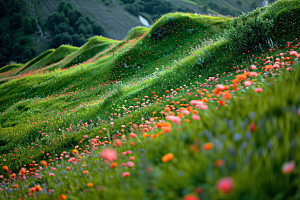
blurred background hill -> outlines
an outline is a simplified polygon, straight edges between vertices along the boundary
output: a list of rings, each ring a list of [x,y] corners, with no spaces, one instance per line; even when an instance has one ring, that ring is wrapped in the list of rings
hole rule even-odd
[[[133,28],[142,24],[139,20],[139,14],[150,22],[150,25],[166,13],[175,12],[183,12],[231,16],[237,16],[244,12],[250,11],[257,7],[262,6],[262,0],[70,0],[66,1],[54,0],[0,0],[0,68],[8,64],[25,63],[50,48],[56,48],[63,44],[67,44],[79,47],[88,41],[86,40],[95,35],[101,35],[113,39],[121,40],[125,38],[129,31]]]

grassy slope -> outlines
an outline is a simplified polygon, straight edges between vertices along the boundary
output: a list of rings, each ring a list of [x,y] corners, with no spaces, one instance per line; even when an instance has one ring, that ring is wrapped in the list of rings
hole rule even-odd
[[[93,63],[79,65],[66,71],[58,71],[47,74],[24,77],[16,82],[12,81],[0,86],[1,102],[0,109],[3,113],[0,117],[0,127],[4,145],[0,150],[12,169],[16,171],[22,164],[27,163],[30,156],[34,155],[34,160],[53,159],[64,150],[73,149],[77,144],[88,144],[86,140],[82,143],[82,136],[87,134],[91,137],[105,127],[109,130],[104,135],[109,137],[120,133],[121,125],[130,122],[141,124],[141,119],[156,116],[163,117],[159,113],[168,103],[165,91],[197,83],[205,83],[207,78],[215,75],[216,68],[219,74],[228,73],[228,78],[225,74],[219,81],[230,80],[232,68],[226,68],[236,61],[240,65],[249,65],[248,55],[227,55],[231,52],[224,39],[215,35],[228,26],[228,19],[182,14],[173,15],[166,15],[156,23],[148,33],[138,40],[123,42],[110,48],[104,56],[96,57]],[[257,137],[249,144],[252,148],[239,148],[240,142],[235,143],[229,139],[224,144],[229,153],[224,154],[224,148],[216,147],[217,152],[211,153],[202,152],[198,154],[184,153],[189,151],[191,145],[197,143],[198,132],[202,133],[201,142],[212,142],[211,133],[214,137],[214,145],[219,143],[218,132],[230,137],[232,130],[223,118],[232,117],[229,113],[236,112],[233,124],[246,124],[238,130],[246,138],[248,123],[244,122],[252,110],[250,106],[260,108],[252,120],[257,124],[266,122],[266,117],[278,115],[278,109],[287,104],[292,108],[299,106],[299,98],[291,98],[299,84],[299,69],[294,77],[288,80],[295,80],[289,90],[283,89],[289,81],[281,76],[281,83],[267,90],[262,97],[250,91],[247,101],[234,100],[226,107],[217,112],[212,109],[217,102],[209,104],[211,113],[199,113],[202,120],[200,124],[193,122],[194,129],[187,124],[182,125],[183,132],[172,131],[169,136],[155,139],[151,145],[143,144],[132,147],[127,143],[117,151],[132,150],[136,159],[145,159],[145,162],[137,162],[135,170],[130,168],[132,176],[127,182],[119,176],[123,169],[115,171],[109,168],[107,173],[102,173],[93,163],[94,159],[85,161],[93,166],[88,167],[91,173],[90,180],[80,179],[78,184],[67,182],[74,187],[78,187],[77,191],[84,190],[88,181],[105,187],[106,193],[97,193],[98,197],[125,199],[146,195],[150,198],[177,198],[189,193],[198,186],[208,190],[200,199],[221,198],[232,198],[248,199],[242,195],[249,190],[242,185],[256,185],[250,197],[257,198],[256,193],[265,199],[276,197],[279,188],[288,188],[281,196],[289,196],[295,188],[286,181],[280,182],[277,186],[267,185],[273,180],[282,180],[282,175],[273,176],[280,168],[289,152],[289,143],[291,134],[285,135],[280,149],[276,140],[277,135],[272,135],[273,130],[283,130],[282,126],[266,125],[264,133],[269,137]],[[267,166],[269,171],[274,171],[258,183],[250,182],[266,174],[262,169],[253,174],[249,172],[258,164],[262,165],[260,151],[254,151],[253,145],[257,150],[268,141],[271,141],[277,155],[272,161],[275,167]],[[213,186],[217,179],[225,175],[233,177],[238,183],[237,192],[225,197],[214,192]],[[288,134],[299,130],[298,121],[293,116],[295,112],[291,111],[281,115],[282,119],[290,121],[292,128],[283,127]],[[276,101],[267,105],[258,103],[267,97],[284,93],[285,100]],[[167,164],[159,163],[161,156],[171,151],[177,159]],[[220,172],[210,164],[221,157],[227,162]],[[188,103],[193,97],[182,92],[177,95],[173,92],[175,102],[185,98],[184,102]],[[204,49],[211,53],[212,58],[206,58],[205,65],[210,66],[203,68],[199,62],[197,55],[204,58],[207,53]],[[97,190],[90,188],[91,193],[72,192],[68,197],[73,198],[78,195],[95,195]],[[43,174],[44,182],[48,188],[52,188],[52,179]],[[246,153],[252,154],[249,158],[250,165],[245,166],[243,158]],[[149,105],[145,108],[127,111],[131,105],[142,106]],[[150,175],[144,172],[145,166],[153,166],[154,170]],[[14,148],[19,152],[12,157],[4,155]],[[65,190],[56,189],[53,198],[58,198]],[[170,174],[184,171],[182,178]],[[162,100],[152,99],[153,90]],[[217,42],[212,41],[206,42],[208,36],[213,36]],[[141,132],[135,142],[144,141]],[[75,167],[74,173],[82,173],[82,168]],[[237,111],[237,107],[249,108],[243,112]],[[108,176],[112,175],[117,178],[107,182]],[[245,176],[240,178],[239,165]],[[60,182],[66,179],[62,176],[56,176]],[[53,157],[46,156],[42,151],[49,152]],[[121,88],[115,81],[123,81]],[[218,125],[210,121],[212,115]],[[114,122],[114,127],[109,127],[109,122]],[[35,149],[21,148],[28,145]],[[129,127],[125,127],[125,132],[129,134]],[[144,105],[136,104],[138,102],[147,102]],[[295,140],[295,145],[299,146],[299,140]],[[43,197],[48,198],[48,194],[42,193]],[[151,96],[148,103],[145,96]],[[100,141],[106,140],[100,134]],[[190,185],[185,184],[185,180],[189,180]],[[267,189],[261,192],[262,185]],[[140,148],[146,149],[146,155]],[[270,155],[263,149],[264,155]],[[232,148],[237,156],[232,155]],[[89,126],[84,129],[86,121]],[[300,160],[297,156],[293,160]],[[94,178],[100,175],[101,179]],[[74,129],[76,134],[71,134]],[[46,133],[47,137],[40,134]],[[269,88],[266,84],[263,88]],[[262,62],[260,57],[257,61]],[[157,115],[152,114],[156,111]]]

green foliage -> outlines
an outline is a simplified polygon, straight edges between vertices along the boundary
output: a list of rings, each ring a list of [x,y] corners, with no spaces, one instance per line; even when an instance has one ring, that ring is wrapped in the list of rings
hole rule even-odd
[[[22,27],[22,19],[23,21],[22,15],[18,13],[14,13],[10,18],[10,26],[12,29],[16,29]]]
[[[92,20],[88,17],[83,17],[82,13],[73,7],[73,5],[69,2],[65,2],[61,1],[59,5],[59,12],[57,12],[48,17],[46,27],[53,33],[53,37],[51,47],[56,48],[62,44],[66,44],[66,43],[78,46],[80,46],[85,43],[87,38],[91,37],[94,35],[104,35],[105,32],[102,26],[98,23]]]
[[[11,38],[9,34],[6,34],[6,35],[3,40],[3,46],[6,47],[10,47],[11,45]]]
[[[32,29],[33,31],[37,31],[37,27],[36,18],[34,17],[31,18],[31,23]]]
[[[232,20],[231,24],[233,28],[229,30],[228,34],[228,38],[229,42],[235,45],[237,50],[242,53],[249,51],[257,50],[259,46],[265,43],[267,39],[271,37],[274,24],[272,20],[266,19],[260,16],[261,10],[257,9],[247,14],[244,13],[238,17]]]
[[[24,20],[24,27],[23,27],[25,34],[31,34],[33,31],[32,25],[30,20],[29,19],[27,15]]]

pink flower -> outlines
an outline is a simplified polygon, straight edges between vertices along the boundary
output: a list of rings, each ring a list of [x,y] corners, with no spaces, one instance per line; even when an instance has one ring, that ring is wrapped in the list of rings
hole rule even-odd
[[[131,160],[134,160],[136,158],[132,156],[128,158]]]
[[[283,174],[289,174],[294,170],[295,166],[295,162],[293,161],[289,161],[291,162],[285,163],[283,164],[282,169]]]
[[[192,119],[195,120],[199,120],[200,118],[200,116],[196,115],[192,115]]]
[[[49,173],[49,176],[52,177],[55,175],[53,173]]]
[[[84,135],[84,138],[88,138],[88,135]]]
[[[255,88],[255,92],[259,93],[262,92],[262,88]]]
[[[224,193],[228,193],[232,190],[234,186],[234,182],[232,178],[228,177],[223,177],[225,178],[221,178],[220,181],[219,179],[216,185],[217,190],[218,190]]]
[[[252,84],[252,82],[250,81],[244,81],[244,85],[247,87],[250,87]]]
[[[291,51],[290,54],[292,56],[297,56],[297,52],[295,51]]]
[[[250,67],[253,71],[254,70],[258,68],[254,65],[250,65]]]
[[[131,174],[129,172],[125,172],[121,175],[123,175],[123,177],[127,177]]]
[[[191,113],[187,110],[185,109],[181,112],[185,115],[189,115]]]
[[[70,167],[65,168],[68,170],[70,170]]]
[[[286,71],[292,71],[292,67],[285,68],[288,70]]]
[[[181,118],[177,116],[167,116],[166,119],[174,123],[179,124],[181,122]]]
[[[134,165],[134,163],[130,161],[128,162],[127,163],[128,168],[129,167],[133,167]]]
[[[53,167],[52,166],[52,170],[55,171],[57,169]]]
[[[86,170],[82,172],[85,174],[88,174],[89,172],[90,171]]]
[[[102,156],[105,160],[110,161],[115,161],[117,158],[117,154],[116,150],[112,149],[106,149],[102,151]]]

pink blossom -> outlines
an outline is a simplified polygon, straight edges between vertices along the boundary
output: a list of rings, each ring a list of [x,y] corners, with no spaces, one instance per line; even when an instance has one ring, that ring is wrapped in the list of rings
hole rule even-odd
[[[250,67],[253,71],[254,70],[258,68],[254,65],[250,65]]]
[[[295,166],[295,162],[293,161],[289,161],[291,162],[285,163],[283,164],[282,169],[283,174],[289,174],[294,170]]]
[[[167,116],[166,119],[174,123],[179,124],[181,122],[181,118],[177,116]]]
[[[128,167],[133,167],[134,165],[134,163],[130,161],[128,162],[127,163]]]
[[[244,85],[247,87],[250,87],[252,84],[252,82],[250,81],[244,81]]]
[[[125,172],[121,175],[123,175],[123,177],[127,177],[131,174],[129,172]]]
[[[292,56],[297,56],[297,52],[295,51],[291,51],[290,54]]]
[[[259,93],[262,92],[262,88],[255,88],[255,92]]]
[[[288,67],[287,70],[288,71],[292,71],[292,67]]]
[[[232,178],[228,177],[223,177],[225,178],[221,178],[220,181],[219,179],[216,185],[217,190],[218,190],[224,193],[228,193],[232,190],[234,186],[234,182]]]
[[[192,115],[192,119],[195,120],[199,120],[200,118],[200,116],[196,115]]]
[[[112,149],[106,149],[102,151],[102,157],[106,160],[111,161],[115,161],[117,158],[117,154],[116,150]]]

